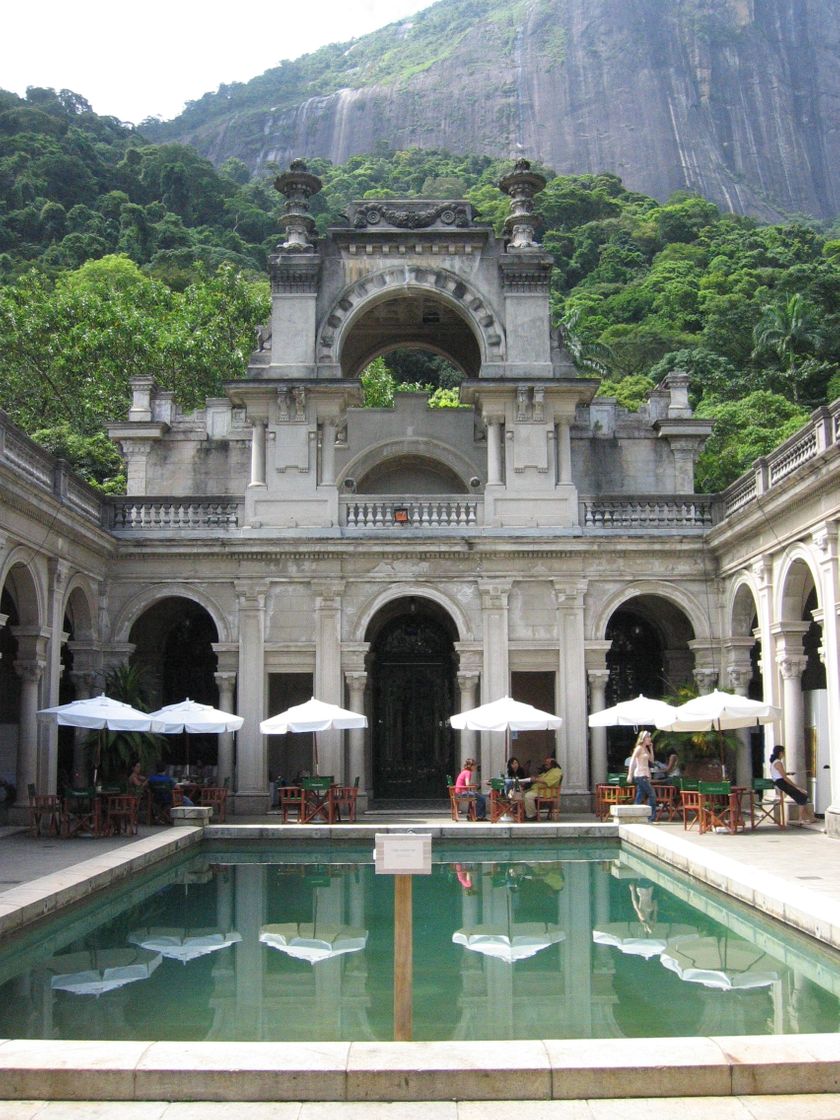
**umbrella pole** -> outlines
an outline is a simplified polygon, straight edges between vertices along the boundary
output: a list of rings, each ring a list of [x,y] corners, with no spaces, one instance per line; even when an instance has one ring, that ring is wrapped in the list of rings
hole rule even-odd
[[[319,777],[319,766],[318,743],[318,735],[317,731],[313,731],[314,757],[314,764],[315,776]]]

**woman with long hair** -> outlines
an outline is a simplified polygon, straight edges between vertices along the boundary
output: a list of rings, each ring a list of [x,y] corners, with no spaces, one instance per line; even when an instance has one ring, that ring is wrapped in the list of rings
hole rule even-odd
[[[784,746],[779,745],[774,747],[769,760],[770,776],[776,787],[792,799],[800,808],[799,818],[801,823],[813,823],[815,819],[813,807],[809,803],[809,796],[807,792],[791,782],[784,767]]]

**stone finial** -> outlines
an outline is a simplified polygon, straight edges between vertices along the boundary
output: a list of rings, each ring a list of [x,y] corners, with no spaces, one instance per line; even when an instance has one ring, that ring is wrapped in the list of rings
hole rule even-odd
[[[289,170],[276,178],[274,186],[287,199],[281,221],[286,230],[286,241],[277,246],[280,251],[291,252],[312,252],[314,247],[310,237],[315,223],[309,212],[309,199],[321,190],[322,182],[317,176],[309,172],[304,160],[296,159],[291,162]]]
[[[525,159],[518,159],[515,164],[513,172],[504,177],[499,184],[500,189],[511,197],[510,212],[505,221],[505,230],[509,239],[508,248],[518,250],[538,249],[539,245],[535,238],[535,222],[533,217],[534,203],[534,196],[545,188],[546,181],[545,177],[531,170],[530,163]]]

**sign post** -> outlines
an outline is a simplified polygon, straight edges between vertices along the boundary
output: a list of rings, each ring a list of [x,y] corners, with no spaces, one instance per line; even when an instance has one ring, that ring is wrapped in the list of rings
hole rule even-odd
[[[399,834],[379,833],[375,835],[374,857],[376,874],[395,875],[394,906],[394,1037],[396,1041],[411,1041],[413,1033],[412,1006],[413,943],[412,874],[431,874],[431,835],[425,834],[403,833]]]

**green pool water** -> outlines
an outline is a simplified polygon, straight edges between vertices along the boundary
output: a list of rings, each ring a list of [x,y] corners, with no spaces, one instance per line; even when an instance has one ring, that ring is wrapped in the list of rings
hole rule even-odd
[[[836,954],[749,911],[698,889],[687,878],[617,847],[435,849],[432,875],[413,878],[413,965],[411,1003],[414,1039],[589,1038],[835,1032],[840,1021],[840,963]],[[369,847],[327,853],[205,848],[199,856],[138,880],[117,893],[9,941],[0,952],[0,1036],[15,1038],[305,1041],[392,1039],[394,1020],[394,881],[374,874]]]

